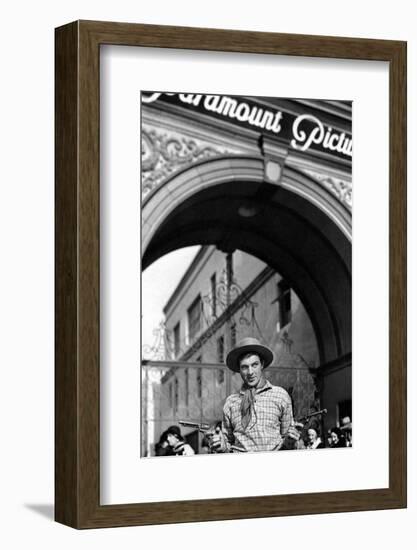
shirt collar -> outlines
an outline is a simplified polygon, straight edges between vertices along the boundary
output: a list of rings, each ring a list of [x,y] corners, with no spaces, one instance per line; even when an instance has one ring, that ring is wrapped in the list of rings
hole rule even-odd
[[[270,389],[272,389],[273,386],[272,385],[267,379],[265,383],[261,388],[256,388],[256,389],[255,393],[257,394],[261,393]],[[245,390],[243,386],[242,385],[240,392],[241,396],[245,394]]]

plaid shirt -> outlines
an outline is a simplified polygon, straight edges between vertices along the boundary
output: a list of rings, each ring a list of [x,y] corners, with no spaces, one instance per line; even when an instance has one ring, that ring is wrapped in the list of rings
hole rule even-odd
[[[294,425],[291,398],[285,390],[266,381],[264,386],[256,390],[254,408],[248,427],[244,431],[242,425],[241,403],[244,393],[243,389],[237,394],[232,394],[227,398],[223,408],[223,428],[228,444],[242,447],[248,451],[266,451],[279,450],[283,444],[285,435],[290,427]]]

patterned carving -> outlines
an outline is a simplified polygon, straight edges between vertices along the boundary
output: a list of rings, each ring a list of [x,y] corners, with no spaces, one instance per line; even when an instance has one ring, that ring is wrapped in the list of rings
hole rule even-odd
[[[143,197],[160,185],[169,177],[177,171],[198,161],[222,155],[231,152],[223,147],[218,147],[200,140],[186,137],[176,133],[159,132],[154,129],[146,128],[142,128],[142,191]]]
[[[310,176],[317,181],[323,186],[327,189],[331,191],[340,201],[351,209],[352,207],[352,183],[349,181],[319,173],[314,171],[308,170],[304,170],[305,173]]]

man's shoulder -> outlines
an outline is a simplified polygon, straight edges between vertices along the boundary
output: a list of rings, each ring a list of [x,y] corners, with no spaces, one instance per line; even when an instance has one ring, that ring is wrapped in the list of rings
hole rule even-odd
[[[229,407],[238,401],[240,401],[240,393],[231,393],[226,399],[224,405],[225,409],[227,407]]]
[[[231,394],[227,397],[225,402],[227,403],[229,401],[234,401],[240,399],[240,392],[236,392]]]
[[[283,387],[270,384],[269,383],[268,389],[273,395],[279,397],[284,400],[288,400],[291,401],[291,399],[288,392]]]

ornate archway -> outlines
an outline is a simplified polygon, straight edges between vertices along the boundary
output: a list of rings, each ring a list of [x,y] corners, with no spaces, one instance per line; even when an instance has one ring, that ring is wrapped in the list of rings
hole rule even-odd
[[[302,301],[312,321],[317,338],[321,365],[337,361],[351,353],[351,217],[346,189],[328,180],[320,181],[288,165],[281,165],[278,181],[271,183],[266,174],[264,157],[224,156],[196,163],[176,174],[147,195],[143,203],[142,216],[142,235],[143,269],[163,255],[178,248],[198,244],[213,244],[225,251],[240,249],[260,258],[289,280]]]

